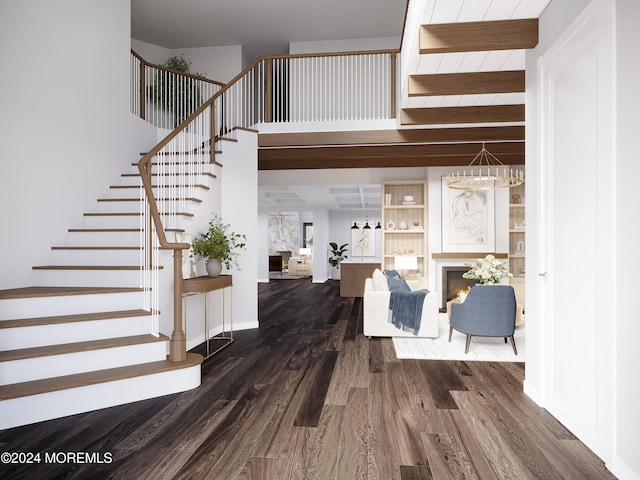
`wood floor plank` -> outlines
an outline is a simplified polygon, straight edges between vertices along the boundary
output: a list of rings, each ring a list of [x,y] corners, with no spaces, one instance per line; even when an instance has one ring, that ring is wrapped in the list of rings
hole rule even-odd
[[[369,343],[363,335],[357,336],[355,342],[349,341],[343,342],[342,347],[339,352],[334,372],[331,378],[325,402],[326,404],[341,405],[345,405],[351,388],[368,388],[368,349]]]
[[[331,378],[333,374],[334,368],[337,360],[338,352],[327,350],[320,361],[320,366],[310,387],[304,399],[294,423],[295,426],[305,426],[316,427],[318,424]]]
[[[458,408],[450,392],[456,390],[465,391],[467,389],[454,369],[451,362],[443,361],[426,360],[419,363],[432,394],[435,399],[437,408],[450,409],[454,409]]]
[[[388,365],[383,377],[385,384],[386,398],[381,401],[389,401],[392,415],[384,420],[390,422],[395,432],[395,437],[398,444],[398,464],[403,465],[428,465],[427,459],[410,398],[410,391],[402,367],[400,363],[393,363]]]
[[[399,444],[396,431],[390,419],[394,414],[391,403],[387,401],[387,392],[384,373],[369,374],[370,383],[369,388],[370,407],[369,430],[369,459],[368,475],[369,479],[377,479],[400,480]]]
[[[400,474],[402,480],[433,480],[433,477],[431,473],[431,469],[429,467],[421,466],[404,466],[404,465],[400,467]]]
[[[463,422],[457,424],[459,429],[466,427],[474,431],[476,438],[489,462],[499,478],[509,478],[515,480],[522,480],[541,477],[535,477],[539,469],[533,472],[529,469],[531,462],[524,463],[522,458],[513,454],[513,444],[522,444],[522,436],[516,433],[513,429],[509,429],[508,433],[492,422],[486,421],[488,412],[484,408],[481,402],[477,397],[482,397],[474,392],[463,392],[457,391],[451,393],[463,415],[455,417]]]
[[[268,454],[271,458],[275,456],[276,460],[273,465],[273,479],[301,479],[306,468],[307,462],[316,432],[316,428],[304,427],[292,427],[288,434],[277,440],[272,443],[272,447]]]

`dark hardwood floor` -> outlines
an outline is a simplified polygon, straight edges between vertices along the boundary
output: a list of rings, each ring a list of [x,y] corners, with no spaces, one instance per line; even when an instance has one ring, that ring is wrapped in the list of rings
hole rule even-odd
[[[524,364],[515,363],[397,360],[391,339],[368,339],[362,335],[361,299],[340,298],[338,281],[314,284],[308,279],[275,281],[259,286],[260,329],[235,333],[236,342],[203,364],[202,387],[188,392],[31,425],[0,432],[0,452],[40,453],[40,464],[0,464],[0,478],[5,479],[291,479],[381,480],[460,479],[613,479],[600,460],[557,421],[522,394]]]

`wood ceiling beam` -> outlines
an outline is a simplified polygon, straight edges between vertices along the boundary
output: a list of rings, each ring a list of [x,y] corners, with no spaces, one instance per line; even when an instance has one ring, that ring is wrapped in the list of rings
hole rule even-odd
[[[476,123],[511,122],[524,122],[525,118],[525,104],[511,104],[509,105],[500,105],[453,107],[421,108],[408,108],[402,109],[401,116],[401,125],[422,125]]]
[[[431,96],[477,94],[525,92],[525,70],[503,71],[445,74],[417,75],[410,75],[408,82],[408,93],[409,97],[418,96]]]
[[[519,125],[517,126],[495,126],[485,127],[443,128],[384,130],[317,132],[273,133],[259,134],[258,139],[259,147],[326,146],[331,145],[362,145],[416,143],[431,143],[488,141],[512,141],[525,139],[525,126]]]
[[[456,52],[479,51],[505,50],[534,48],[538,42],[538,18],[533,19],[525,19],[479,22],[470,22],[422,25],[419,34],[420,54],[447,53]]]
[[[352,168],[426,167],[431,166],[468,166],[481,149],[481,143],[458,143],[454,144],[403,145],[340,146],[336,147],[304,147],[260,149],[258,155],[258,170],[307,169]],[[486,148],[506,165],[525,164],[525,145],[523,140],[517,142],[487,143]]]

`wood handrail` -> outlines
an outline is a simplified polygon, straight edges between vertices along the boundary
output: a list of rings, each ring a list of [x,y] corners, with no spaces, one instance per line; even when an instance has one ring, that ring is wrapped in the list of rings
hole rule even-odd
[[[154,147],[141,157],[137,165],[140,173],[144,189],[149,205],[149,210],[161,248],[173,250],[174,266],[174,329],[171,336],[169,360],[174,361],[183,361],[186,357],[186,335],[182,328],[182,250],[190,249],[190,243],[168,242],[152,186],[151,175],[151,161],[162,149],[187,128],[187,126],[207,109],[211,107],[210,118],[210,139],[211,163],[214,163],[215,141],[215,134],[216,128],[214,110],[216,100],[227,92],[238,82],[258,65],[264,61],[268,66],[276,59],[284,59],[385,54],[390,54],[392,61],[391,76],[392,74],[391,89],[396,90],[396,60],[399,49],[387,50],[343,52],[320,54],[310,54],[267,56],[259,57],[226,84],[215,82],[222,87],[201,105]],[[392,91],[391,97],[393,118],[395,118],[396,92]],[[191,76],[197,79],[201,78],[155,65],[144,63],[170,72]],[[144,62],[142,58],[132,50],[132,54]]]
[[[186,72],[184,72],[148,62],[132,49],[131,50],[131,54],[135,56],[144,66],[148,66],[159,70],[187,77],[209,83],[217,85],[221,87],[225,85],[223,82],[216,81],[211,79]]]

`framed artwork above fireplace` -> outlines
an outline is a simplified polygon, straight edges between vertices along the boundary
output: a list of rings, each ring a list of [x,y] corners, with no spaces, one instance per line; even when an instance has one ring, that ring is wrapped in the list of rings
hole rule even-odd
[[[441,191],[442,195],[442,210],[441,214],[442,228],[442,252],[485,252],[489,253],[495,251],[495,202],[493,190],[471,191],[450,189],[446,184],[446,177],[442,177]]]

